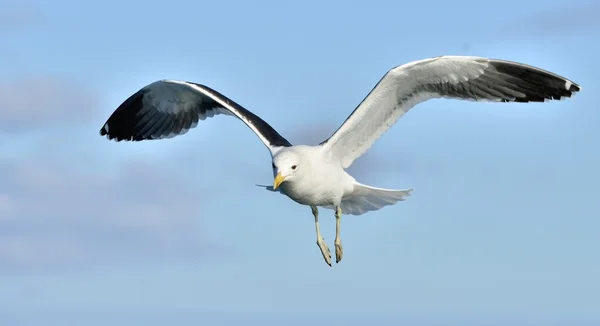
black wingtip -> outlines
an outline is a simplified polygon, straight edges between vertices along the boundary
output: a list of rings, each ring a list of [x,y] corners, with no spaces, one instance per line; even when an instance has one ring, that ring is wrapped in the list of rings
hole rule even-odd
[[[559,75],[537,67],[515,62],[494,59],[489,62],[496,70],[501,73],[516,79],[510,81],[516,83],[519,87],[519,91],[526,91],[526,97],[515,99],[516,102],[538,102],[552,100],[560,100],[574,96],[577,92],[581,91],[581,86]]]
[[[135,127],[136,116],[141,109],[143,104],[142,102],[145,90],[141,89],[125,100],[112,114],[107,120],[99,132],[100,135],[110,140],[118,141],[140,141],[144,139],[137,135]]]
[[[566,86],[565,88],[570,92],[574,94],[580,92],[581,90],[581,86],[569,80],[566,80]]]

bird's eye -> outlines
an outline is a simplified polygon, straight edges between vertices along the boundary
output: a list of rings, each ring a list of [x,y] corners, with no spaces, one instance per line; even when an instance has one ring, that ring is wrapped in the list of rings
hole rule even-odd
[[[292,165],[291,169],[292,167],[292,170],[295,170],[297,167],[297,165]]]
[[[272,168],[275,169],[276,167],[273,161],[272,163]]]

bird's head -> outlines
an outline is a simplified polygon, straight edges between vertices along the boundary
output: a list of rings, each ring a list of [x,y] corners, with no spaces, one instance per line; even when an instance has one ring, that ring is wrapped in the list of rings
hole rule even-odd
[[[290,151],[286,151],[277,155],[273,159],[272,165],[274,178],[273,189],[277,189],[284,181],[287,182],[293,181],[297,176],[297,172],[300,171],[303,167],[301,156],[294,152]]]

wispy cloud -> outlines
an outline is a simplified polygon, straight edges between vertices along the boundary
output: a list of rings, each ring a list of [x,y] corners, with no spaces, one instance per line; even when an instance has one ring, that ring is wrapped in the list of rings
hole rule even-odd
[[[89,91],[72,82],[60,79],[47,77],[34,77],[17,81],[0,81],[0,131],[9,132],[26,131],[55,124],[78,122],[95,113],[99,107],[99,98]]]
[[[44,23],[46,16],[40,11],[33,7],[27,6],[21,3],[22,4],[6,5],[8,4],[0,5],[0,31],[12,31],[21,30],[26,28]]]
[[[502,26],[500,33],[510,36],[527,34],[525,35],[566,35],[574,33],[580,34],[586,32],[590,29],[596,29],[600,28],[600,19],[598,19],[600,12],[600,4],[597,2],[591,2],[587,4],[578,4],[567,7],[550,7],[542,9],[534,14],[515,20],[508,26]]]
[[[202,191],[192,186],[181,176],[165,167],[138,161],[122,163],[115,172],[78,171],[72,167],[53,163],[51,157],[0,161],[0,227],[0,264],[3,270],[37,268],[83,267],[114,262],[144,262],[171,259],[202,260],[219,256],[228,250],[213,243],[202,231],[198,201],[202,198]]]

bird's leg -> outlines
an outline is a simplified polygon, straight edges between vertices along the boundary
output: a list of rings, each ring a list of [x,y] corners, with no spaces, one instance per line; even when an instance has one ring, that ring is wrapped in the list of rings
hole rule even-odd
[[[340,236],[340,225],[342,213],[342,210],[340,206],[336,206],[336,210],[335,214],[336,220],[336,234],[335,239],[336,259],[336,263],[339,263],[342,259],[343,253],[343,249]]]
[[[317,239],[317,243],[326,262],[330,267],[332,266],[331,261],[331,254],[327,244],[321,235],[319,226],[318,221],[318,208],[315,206],[311,206],[312,212],[314,216]]]

